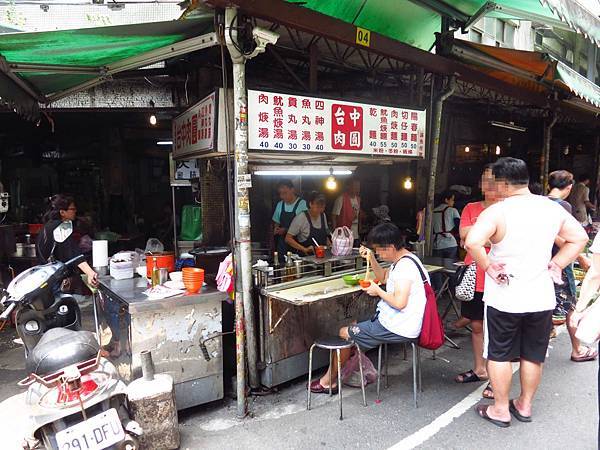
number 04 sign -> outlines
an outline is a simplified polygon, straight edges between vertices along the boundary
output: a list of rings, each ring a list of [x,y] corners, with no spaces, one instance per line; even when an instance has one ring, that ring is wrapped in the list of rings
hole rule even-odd
[[[413,157],[424,157],[425,151],[426,112],[422,110],[413,110],[401,108],[291,95],[248,90],[248,126],[249,148],[256,150],[272,150],[284,152],[327,153],[351,154],[357,156],[379,155]]]

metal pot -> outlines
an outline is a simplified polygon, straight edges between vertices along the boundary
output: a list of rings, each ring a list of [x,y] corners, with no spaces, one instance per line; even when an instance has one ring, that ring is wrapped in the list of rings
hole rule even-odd
[[[198,247],[188,252],[194,256],[195,263],[194,265],[199,268],[203,268],[205,270],[205,274],[210,275],[215,275],[218,273],[219,265],[232,250],[228,247]]]

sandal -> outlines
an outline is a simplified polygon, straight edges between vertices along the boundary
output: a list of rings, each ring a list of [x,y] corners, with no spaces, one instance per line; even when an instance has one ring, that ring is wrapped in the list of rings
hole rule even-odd
[[[591,361],[595,360],[598,356],[598,352],[589,348],[588,349],[583,355],[575,357],[571,356],[571,361],[576,362],[584,362]]]
[[[506,428],[510,426],[511,422],[510,421],[504,421],[492,418],[488,416],[487,411],[490,405],[479,405],[474,409],[480,417],[488,421],[497,426],[502,428]]]
[[[488,399],[494,399],[494,394],[490,383],[488,383],[488,384],[482,393],[482,397]],[[487,391],[487,395],[486,393]]]
[[[485,379],[480,378],[472,369],[468,371],[460,374],[455,377],[454,381],[457,383],[467,383],[485,381]]]
[[[312,382],[310,386],[310,390],[312,393],[321,394],[329,394],[329,387],[325,387],[320,384],[320,380],[317,380]],[[337,386],[333,386],[331,390],[333,395],[338,393],[338,388]]]
[[[521,422],[523,422],[527,423],[532,422],[532,417],[530,416],[525,416],[520,413],[516,407],[514,403],[514,400],[511,399],[509,402],[509,411],[515,418]]]

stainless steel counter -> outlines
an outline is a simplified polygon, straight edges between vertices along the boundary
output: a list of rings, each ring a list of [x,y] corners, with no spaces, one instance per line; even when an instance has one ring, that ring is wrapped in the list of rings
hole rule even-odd
[[[353,321],[365,320],[373,315],[378,299],[364,294],[359,286],[348,286],[341,277],[347,274],[365,274],[364,270],[350,270],[323,277],[312,276],[262,288],[259,293],[259,308],[261,380],[265,386],[272,387],[306,374],[308,367],[308,350],[316,338],[326,335],[337,334],[340,327],[349,325]],[[329,363],[327,352],[315,352],[313,359],[313,368],[325,367]],[[430,273],[444,271],[443,266],[425,264],[425,268]]]
[[[104,276],[100,281],[99,293],[95,297],[95,306],[98,313],[99,336],[102,347],[109,353],[108,357],[115,365],[121,376],[129,382],[141,375],[140,352],[144,350],[152,351],[156,371],[168,373],[174,378],[177,407],[182,409],[223,398],[223,373],[222,340],[221,336],[205,341],[222,331],[221,303],[228,296],[212,288],[205,287],[199,294],[183,295],[152,301],[143,293],[147,288],[147,280],[138,277],[125,280],[116,280]],[[200,346],[200,341],[204,341],[210,358],[206,361]]]
[[[184,294],[162,299],[149,299],[143,292],[149,288],[147,280],[137,276],[131,279],[117,280],[110,277],[101,277],[100,283],[103,290],[119,298],[119,300],[129,305],[130,312],[139,312],[155,310],[158,308],[167,309],[174,306],[178,307],[208,302],[217,299],[221,301],[226,299],[227,295],[218,291],[215,287],[204,286],[200,292],[196,294]]]

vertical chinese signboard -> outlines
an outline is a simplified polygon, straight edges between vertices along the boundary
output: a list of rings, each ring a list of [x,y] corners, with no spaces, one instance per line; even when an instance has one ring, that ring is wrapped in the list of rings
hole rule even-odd
[[[173,119],[172,125],[173,153],[177,158],[188,155],[206,152],[211,152],[215,150],[216,116],[217,95],[215,91],[180,115]]]
[[[298,96],[248,90],[248,128],[249,148],[257,150],[272,150],[288,152],[333,153],[359,155],[376,155],[418,157],[425,157],[426,111]]]

